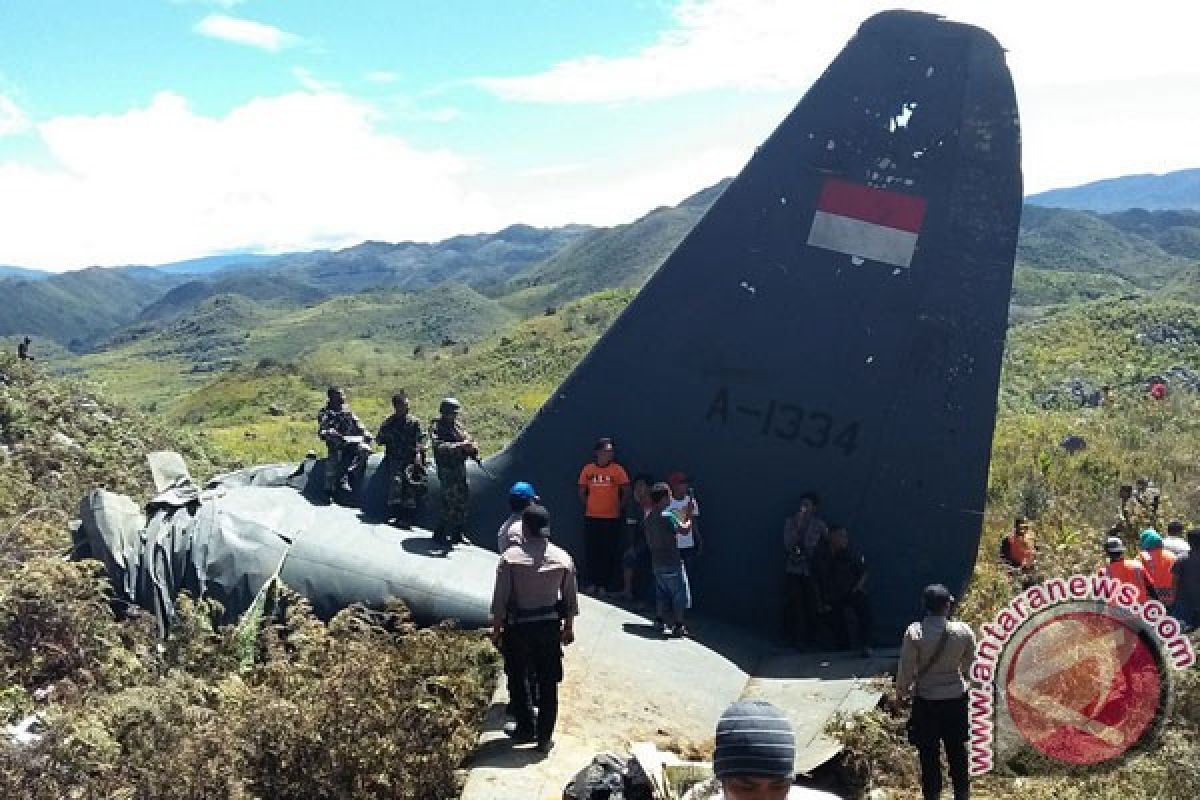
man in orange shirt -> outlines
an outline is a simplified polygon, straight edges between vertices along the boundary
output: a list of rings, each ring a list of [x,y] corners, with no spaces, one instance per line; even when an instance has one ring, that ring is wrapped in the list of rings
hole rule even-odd
[[[1146,529],[1140,534],[1138,559],[1145,571],[1148,582],[1154,589],[1162,603],[1169,608],[1173,606],[1175,599],[1175,591],[1173,569],[1176,558],[1173,554],[1164,549],[1162,536],[1152,529]]]
[[[627,473],[615,460],[615,450],[611,438],[600,438],[594,446],[594,460],[583,467],[578,478],[579,497],[585,508],[584,543],[585,593],[617,591],[623,530],[622,510],[626,504],[630,483]]]
[[[1036,575],[1036,545],[1030,523],[1023,517],[1016,517],[1012,531],[1001,540],[1000,555],[1007,571],[1014,580],[1021,584],[1021,588],[1027,588],[1037,582]]]
[[[1108,562],[1097,570],[1098,575],[1114,578],[1131,585],[1137,590],[1136,603],[1143,604],[1149,599],[1158,599],[1158,594],[1150,582],[1145,570],[1137,559],[1126,559],[1124,542],[1118,537],[1110,535],[1105,542],[1104,549]]]

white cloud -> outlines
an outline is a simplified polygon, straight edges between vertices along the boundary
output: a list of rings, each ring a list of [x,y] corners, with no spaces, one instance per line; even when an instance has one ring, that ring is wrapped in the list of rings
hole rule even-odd
[[[476,83],[505,100],[534,103],[605,103],[662,98],[715,89],[764,91],[806,89],[866,17],[897,4],[879,0],[844,0],[834,3],[797,2],[793,0],[680,0],[673,11],[675,24],[650,45],[632,55],[616,57],[585,55],[556,64],[542,72],[519,76],[477,78]],[[1083,9],[1072,3],[1049,3],[1026,0],[916,0],[905,5],[987,27],[1008,48],[1015,71],[1025,83],[1044,85],[1183,74],[1200,76],[1200,60],[1193,58],[1193,40],[1200,9],[1168,0],[1144,0],[1132,6],[1123,0],[1096,0]]]
[[[277,52],[284,48],[299,42],[299,37],[273,26],[247,19],[221,14],[210,14],[196,24],[194,30],[201,35],[233,43],[254,47],[272,52]]]
[[[220,118],[197,114],[179,94],[161,93],[147,106],[116,115],[61,117],[36,125],[54,168],[0,162],[0,219],[5,219],[5,235],[0,241],[0,262],[63,270],[93,264],[158,263],[217,252],[254,250],[272,252],[347,246],[363,240],[439,239],[466,230],[496,229],[505,223],[485,197],[469,187],[471,164],[448,150],[418,150],[399,137],[379,132],[373,107],[338,93],[297,92],[283,96],[255,99]]]
[[[608,102],[653,99],[718,88],[780,89],[805,87],[812,79],[814,70],[825,61],[830,48],[806,46],[804,20],[811,22],[812,9],[792,0],[682,0],[674,11],[676,26],[660,35],[656,42],[631,56],[608,58],[588,55],[556,64],[547,71],[525,76],[480,78],[478,84],[507,100],[535,103]]]
[[[1197,165],[1194,131],[1200,129],[1200,106],[1194,98],[1200,81],[1200,59],[1195,58],[1194,32],[1200,25],[1200,6],[1164,0],[1095,0],[1085,6],[1029,0],[914,0],[902,4],[981,26],[992,32],[1007,50],[1021,107],[1027,185],[1030,191],[1136,172],[1158,172]],[[583,55],[529,75],[478,78],[474,83],[511,102],[546,104],[648,102],[706,91],[770,92],[796,99],[810,86],[866,17],[899,4],[883,0],[844,0],[835,4],[788,0],[682,0],[674,7],[674,25],[642,50],[620,58]],[[707,146],[720,147],[733,143],[713,136]]]
[[[570,163],[548,164],[524,169],[517,173],[517,177],[529,178],[555,177],[579,173],[588,167],[585,163]]]
[[[427,110],[418,110],[410,112],[410,118],[422,121],[443,124],[453,122],[461,119],[465,116],[460,109],[453,107],[440,107]]]
[[[13,100],[0,94],[0,136],[14,135],[26,132],[31,127],[29,119]]]

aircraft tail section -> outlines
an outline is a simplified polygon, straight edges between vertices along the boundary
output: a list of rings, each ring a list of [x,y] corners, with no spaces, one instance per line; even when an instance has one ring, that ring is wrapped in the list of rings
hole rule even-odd
[[[533,481],[553,516],[553,537],[582,559],[582,509],[576,495],[576,479],[598,436],[611,436],[626,470],[664,475],[679,468],[691,475],[701,507],[705,550],[690,570],[697,607],[739,623],[777,630],[784,582],[783,521],[808,489],[822,495],[821,516],[849,527],[853,543],[866,555],[879,634],[892,634],[915,612],[920,585],[936,580],[959,588],[969,579],[978,547],[1022,194],[1017,106],[1003,51],[986,31],[926,14],[886,11],[867,22],[510,447],[487,462],[496,479],[473,472],[472,529],[490,533],[502,517],[507,486],[517,480]]]

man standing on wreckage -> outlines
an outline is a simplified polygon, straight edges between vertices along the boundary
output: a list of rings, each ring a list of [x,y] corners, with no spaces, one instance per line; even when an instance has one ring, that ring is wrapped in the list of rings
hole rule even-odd
[[[430,425],[433,450],[438,477],[441,487],[441,514],[434,531],[434,542],[442,547],[449,547],[462,542],[467,538],[465,529],[469,497],[466,463],[468,459],[479,461],[479,447],[459,421],[461,403],[452,396],[442,400],[439,406],[439,416]]]
[[[353,492],[352,482],[363,474],[371,448],[372,436],[346,402],[344,390],[337,386],[327,389],[327,403],[318,413],[318,437],[326,444],[328,452],[327,466],[325,472],[325,490],[330,500],[338,490],[348,495]]]

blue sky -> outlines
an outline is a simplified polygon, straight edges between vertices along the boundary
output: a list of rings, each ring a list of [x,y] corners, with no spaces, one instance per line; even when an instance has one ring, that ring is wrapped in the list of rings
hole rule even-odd
[[[492,0],[3,0],[0,4],[0,263],[59,270],[94,264],[154,263],[220,252],[289,250],[345,246],[367,238],[429,240],[511,224],[620,223],[734,173],[870,13],[901,4],[989,27],[1008,48],[1024,116],[1027,187],[1036,190],[1133,172],[1162,171],[1200,165],[1195,139],[1200,60],[1191,57],[1197,12],[1167,0],[1089,3],[1083,17],[1059,4],[988,0],[898,3],[847,0],[834,4],[797,0]]]

